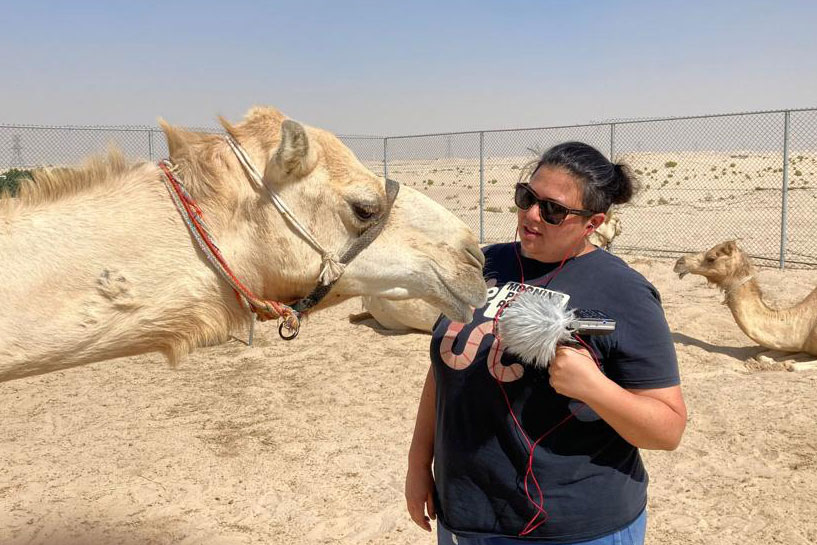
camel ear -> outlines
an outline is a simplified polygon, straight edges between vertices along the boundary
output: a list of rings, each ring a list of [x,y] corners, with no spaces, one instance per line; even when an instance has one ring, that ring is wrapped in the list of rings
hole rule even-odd
[[[187,147],[187,142],[182,131],[173,127],[162,118],[158,118],[158,123],[165,134],[170,159],[172,160],[180,156]]]
[[[737,249],[737,243],[733,240],[725,242],[722,248],[722,255],[732,255]]]
[[[281,129],[281,140],[278,148],[267,167],[276,170],[279,176],[295,178],[300,178],[310,173],[315,167],[317,163],[317,153],[303,126],[295,121],[288,119],[283,121]]]

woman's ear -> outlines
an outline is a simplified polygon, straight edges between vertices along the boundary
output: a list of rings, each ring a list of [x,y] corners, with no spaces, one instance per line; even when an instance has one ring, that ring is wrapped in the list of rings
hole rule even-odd
[[[587,230],[588,234],[593,231],[597,229],[604,222],[605,218],[605,213],[597,213],[590,217],[587,226]]]

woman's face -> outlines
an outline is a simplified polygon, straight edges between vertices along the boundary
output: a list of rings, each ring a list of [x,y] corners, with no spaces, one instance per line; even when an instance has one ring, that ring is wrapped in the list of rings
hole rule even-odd
[[[567,257],[581,254],[592,249],[585,237],[590,233],[589,226],[596,227],[604,221],[604,213],[598,213],[588,218],[569,213],[560,225],[552,225],[544,222],[540,216],[539,206],[535,204],[527,210],[518,209],[518,231],[524,256],[544,262],[559,262]],[[530,181],[530,187],[540,199],[549,199],[571,209],[583,209],[581,181],[565,169],[558,167],[543,166],[536,171]]]

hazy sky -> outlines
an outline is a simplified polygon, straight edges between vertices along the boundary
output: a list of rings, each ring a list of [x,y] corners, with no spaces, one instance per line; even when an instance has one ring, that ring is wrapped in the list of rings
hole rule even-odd
[[[394,135],[463,130],[543,126],[629,117],[669,116],[817,106],[817,1],[602,1],[598,0],[394,1],[163,1],[53,2],[0,0],[0,66],[4,80],[0,88],[0,123],[95,125],[154,125],[158,115],[181,125],[213,127],[218,113],[236,121],[252,104],[273,104],[295,119],[343,134]]]

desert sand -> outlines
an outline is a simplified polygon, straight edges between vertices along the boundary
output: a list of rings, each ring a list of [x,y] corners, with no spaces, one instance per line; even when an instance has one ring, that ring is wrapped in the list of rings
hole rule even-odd
[[[295,342],[279,340],[274,324],[259,324],[253,348],[238,341],[197,351],[174,369],[157,354],[115,360],[0,384],[0,542],[4,545],[223,545],[312,543],[365,544],[430,544],[436,541],[412,523],[404,508],[403,481],[416,404],[428,364],[427,334],[389,334],[369,322],[348,324],[347,316],[360,310],[359,299],[312,316]],[[627,257],[628,261],[659,288],[675,340],[690,418],[681,446],[674,452],[643,452],[651,477],[648,544],[817,544],[817,372],[757,371],[750,361],[760,350],[736,326],[720,295],[697,276],[678,280],[668,260]],[[817,282],[817,271],[762,269],[758,278],[772,304],[788,304],[803,297]]]

